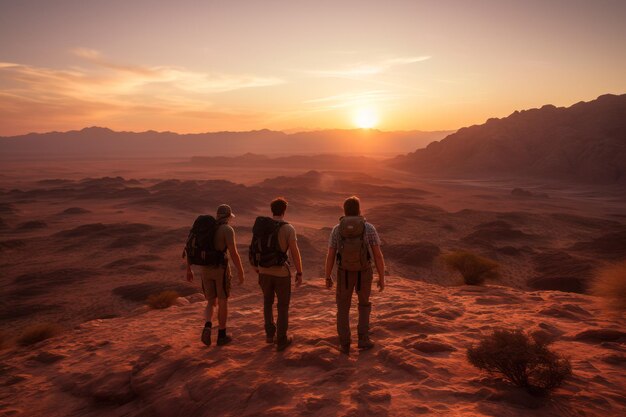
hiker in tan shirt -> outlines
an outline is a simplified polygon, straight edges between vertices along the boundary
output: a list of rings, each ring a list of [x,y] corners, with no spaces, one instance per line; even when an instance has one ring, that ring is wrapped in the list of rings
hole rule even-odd
[[[232,276],[229,263],[229,257],[237,269],[238,281],[241,286],[244,282],[244,272],[240,257],[236,246],[234,229],[228,224],[235,216],[229,206],[224,204],[218,207],[215,219],[216,225],[212,230],[214,234],[213,241],[213,248],[218,260],[213,264],[206,265],[200,264],[191,264],[192,258],[187,254],[187,280],[191,283],[196,275],[200,277],[202,288],[207,304],[205,311],[205,325],[203,329],[201,339],[207,346],[211,344],[211,337],[212,319],[215,305],[217,300],[219,328],[218,332],[217,345],[225,345],[233,339],[226,332],[226,326],[228,310],[228,299],[230,292]]]

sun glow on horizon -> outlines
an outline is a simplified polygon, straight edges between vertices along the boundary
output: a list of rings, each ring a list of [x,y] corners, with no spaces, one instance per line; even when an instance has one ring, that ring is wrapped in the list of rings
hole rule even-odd
[[[353,115],[353,122],[356,127],[363,129],[369,129],[373,128],[377,126],[379,122],[379,118],[377,112],[374,108],[368,107],[364,107],[356,109]]]

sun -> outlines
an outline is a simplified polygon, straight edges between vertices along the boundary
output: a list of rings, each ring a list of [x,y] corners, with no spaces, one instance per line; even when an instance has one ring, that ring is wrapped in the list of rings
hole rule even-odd
[[[358,108],[354,113],[353,117],[353,121],[356,127],[363,129],[369,129],[373,128],[378,124],[379,120],[378,115],[375,109],[371,108]]]

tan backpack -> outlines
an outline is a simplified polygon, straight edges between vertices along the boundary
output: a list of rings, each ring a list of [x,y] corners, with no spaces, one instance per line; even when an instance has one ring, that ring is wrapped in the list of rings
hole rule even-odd
[[[337,262],[339,267],[346,271],[362,271],[371,268],[368,246],[366,240],[365,218],[361,216],[345,216],[341,218],[338,228],[338,233]]]

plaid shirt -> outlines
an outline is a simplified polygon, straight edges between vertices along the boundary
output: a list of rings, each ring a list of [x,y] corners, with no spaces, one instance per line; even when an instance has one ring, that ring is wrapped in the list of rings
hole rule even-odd
[[[377,231],[373,225],[367,222],[365,224],[365,238],[369,246],[381,246],[381,241]],[[333,228],[329,238],[328,246],[331,248],[337,249],[339,241],[339,223]]]

